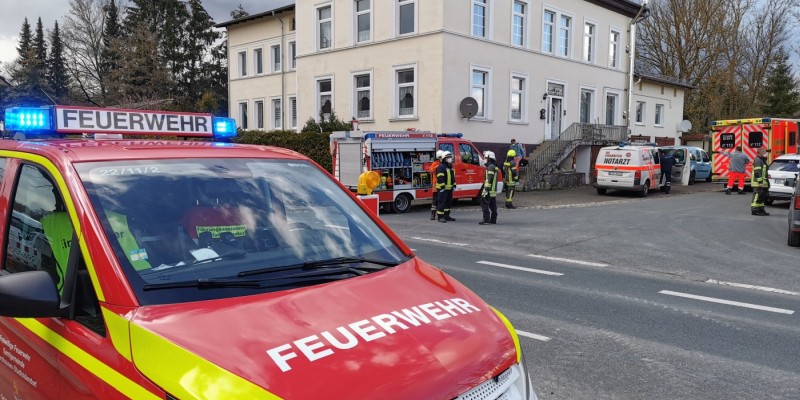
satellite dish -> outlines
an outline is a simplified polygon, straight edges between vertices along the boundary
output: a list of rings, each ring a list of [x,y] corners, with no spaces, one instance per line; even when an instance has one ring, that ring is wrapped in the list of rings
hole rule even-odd
[[[464,118],[470,119],[476,115],[478,111],[478,105],[477,100],[471,97],[466,97],[460,102],[459,109],[461,116]]]
[[[679,131],[683,133],[689,132],[692,128],[692,125],[690,121],[688,120],[683,120],[679,125]]]

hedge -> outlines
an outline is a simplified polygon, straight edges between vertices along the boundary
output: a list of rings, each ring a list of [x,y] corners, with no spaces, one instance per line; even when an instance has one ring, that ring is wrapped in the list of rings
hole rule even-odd
[[[328,171],[332,171],[332,159],[329,149],[329,139],[330,133],[310,132],[298,133],[294,131],[271,131],[267,132],[259,131],[240,131],[234,142],[239,143],[281,147],[296,151],[307,156],[313,160]]]

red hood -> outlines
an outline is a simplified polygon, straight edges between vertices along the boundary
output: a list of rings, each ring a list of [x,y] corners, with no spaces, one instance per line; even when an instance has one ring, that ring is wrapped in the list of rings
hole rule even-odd
[[[359,398],[450,399],[505,369],[516,361],[515,345],[507,328],[489,306],[452,278],[416,258],[400,266],[366,276],[298,290],[228,299],[184,304],[144,307],[137,311],[132,323],[280,397],[294,399],[319,398]],[[137,355],[142,358],[148,349],[134,334],[131,341],[134,361],[143,373],[165,388],[176,385],[180,376],[167,385],[164,371],[156,371],[149,363],[137,362]],[[416,326],[408,318],[417,315]],[[164,363],[169,364],[169,355],[163,355]]]

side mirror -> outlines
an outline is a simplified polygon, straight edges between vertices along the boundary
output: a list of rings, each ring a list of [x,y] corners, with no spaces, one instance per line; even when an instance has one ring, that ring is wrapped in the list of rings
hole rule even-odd
[[[49,273],[45,271],[29,271],[17,273],[0,275],[0,316],[23,318],[39,318],[59,316],[60,308],[60,301],[57,289]]]

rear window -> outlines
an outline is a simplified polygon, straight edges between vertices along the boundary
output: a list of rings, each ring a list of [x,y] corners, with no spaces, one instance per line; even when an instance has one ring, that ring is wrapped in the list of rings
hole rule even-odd
[[[799,172],[800,168],[799,169],[800,163],[799,165],[800,160],[794,160],[788,159],[784,160],[778,159],[779,160],[774,160],[772,164],[770,164],[769,169],[771,171],[794,172]]]

